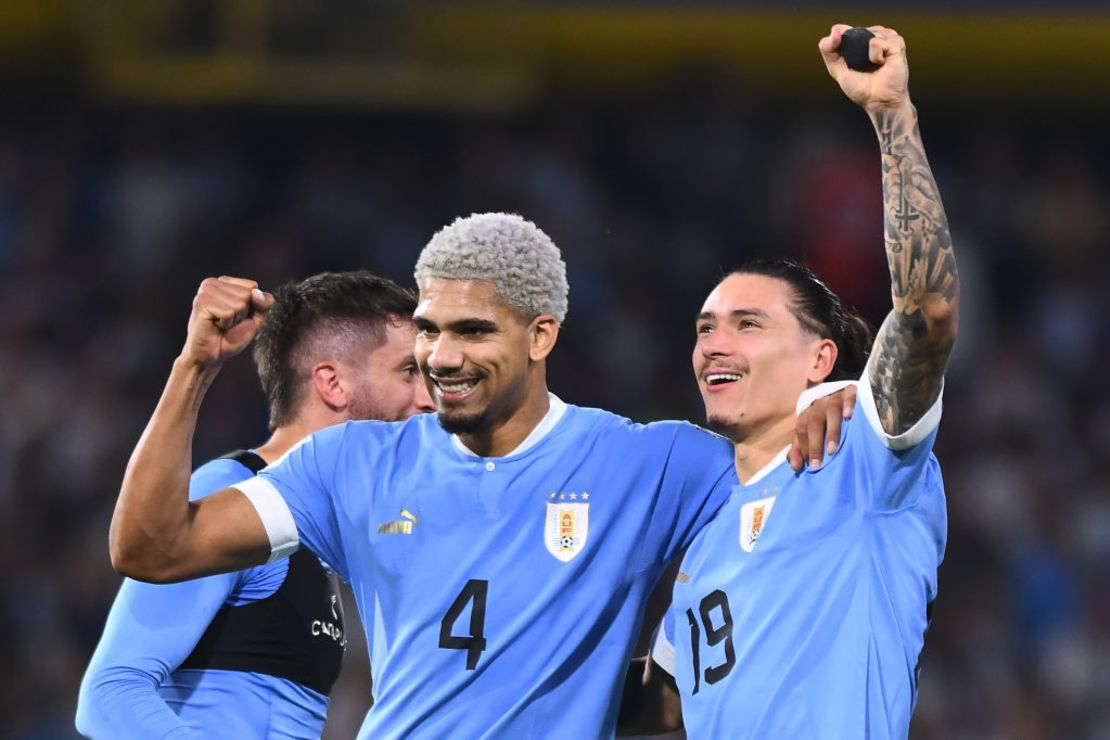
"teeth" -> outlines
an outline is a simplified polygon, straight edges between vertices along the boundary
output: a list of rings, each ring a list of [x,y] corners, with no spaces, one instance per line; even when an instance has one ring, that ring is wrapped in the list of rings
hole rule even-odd
[[[741,380],[742,376],[738,374],[722,373],[714,373],[706,376],[706,379],[709,384],[713,385],[721,383]]]
[[[437,381],[438,387],[443,391],[449,393],[462,393],[471,389],[476,385],[476,381],[471,381],[449,384],[441,381]]]

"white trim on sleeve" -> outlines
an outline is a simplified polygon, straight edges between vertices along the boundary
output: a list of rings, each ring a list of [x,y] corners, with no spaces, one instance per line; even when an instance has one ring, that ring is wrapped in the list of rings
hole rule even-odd
[[[817,400],[826,396],[831,395],[853,385],[857,385],[858,381],[854,380],[846,380],[844,381],[838,381],[826,382],[807,389],[800,394],[796,404],[796,415],[799,415]]]
[[[257,476],[231,486],[242,492],[255,508],[264,525],[271,547],[271,555],[266,563],[270,563],[292,555],[299,548],[299,536],[293,516],[284,499],[274,485],[267,480]]]
[[[879,418],[871,383],[869,378],[870,364],[859,383],[857,402],[875,433],[887,448],[897,451],[908,449],[920,443],[938,427],[942,413],[943,381],[940,392],[935,402],[927,411],[911,428],[899,435],[891,435],[886,432]]]
[[[652,641],[650,652],[651,659],[670,675],[675,676],[675,647],[666,637],[662,622],[656,628]]]

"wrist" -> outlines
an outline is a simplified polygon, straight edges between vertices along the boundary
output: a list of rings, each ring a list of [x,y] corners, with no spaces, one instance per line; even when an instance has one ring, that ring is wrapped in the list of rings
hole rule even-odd
[[[916,109],[908,95],[895,102],[881,101],[865,104],[864,107],[877,131],[881,131],[881,126],[884,121],[897,122],[901,120],[914,120],[916,116]]]
[[[170,377],[185,387],[197,389],[202,395],[219,373],[222,363],[217,361],[204,362],[196,359],[184,352],[174,359]]]

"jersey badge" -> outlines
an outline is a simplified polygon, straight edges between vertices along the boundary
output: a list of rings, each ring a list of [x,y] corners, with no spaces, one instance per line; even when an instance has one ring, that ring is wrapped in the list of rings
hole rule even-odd
[[[544,534],[544,542],[549,553],[561,562],[568,562],[581,552],[587,541],[589,520],[588,516],[590,504],[580,502],[568,503],[561,493],[559,502],[550,501],[546,502],[546,518]],[[581,497],[588,499],[588,494],[582,494]],[[578,498],[578,493],[569,495]]]
[[[760,536],[773,507],[776,497],[774,496],[744,503],[740,511],[740,523],[739,546],[746,552],[752,552],[756,543]]]

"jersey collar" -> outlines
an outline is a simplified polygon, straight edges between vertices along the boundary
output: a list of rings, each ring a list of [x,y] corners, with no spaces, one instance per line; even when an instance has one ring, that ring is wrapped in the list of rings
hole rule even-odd
[[[550,432],[563,416],[567,408],[566,403],[549,391],[549,410],[538,424],[520,444],[504,457],[510,457],[521,454],[536,445]],[[457,450],[467,456],[476,458],[480,457],[466,446],[457,435],[451,434],[451,442]]]
[[[790,448],[788,445],[782,449],[778,454],[746,482],[741,485],[746,486],[754,485],[771,473],[774,469],[787,460],[787,454]]]

